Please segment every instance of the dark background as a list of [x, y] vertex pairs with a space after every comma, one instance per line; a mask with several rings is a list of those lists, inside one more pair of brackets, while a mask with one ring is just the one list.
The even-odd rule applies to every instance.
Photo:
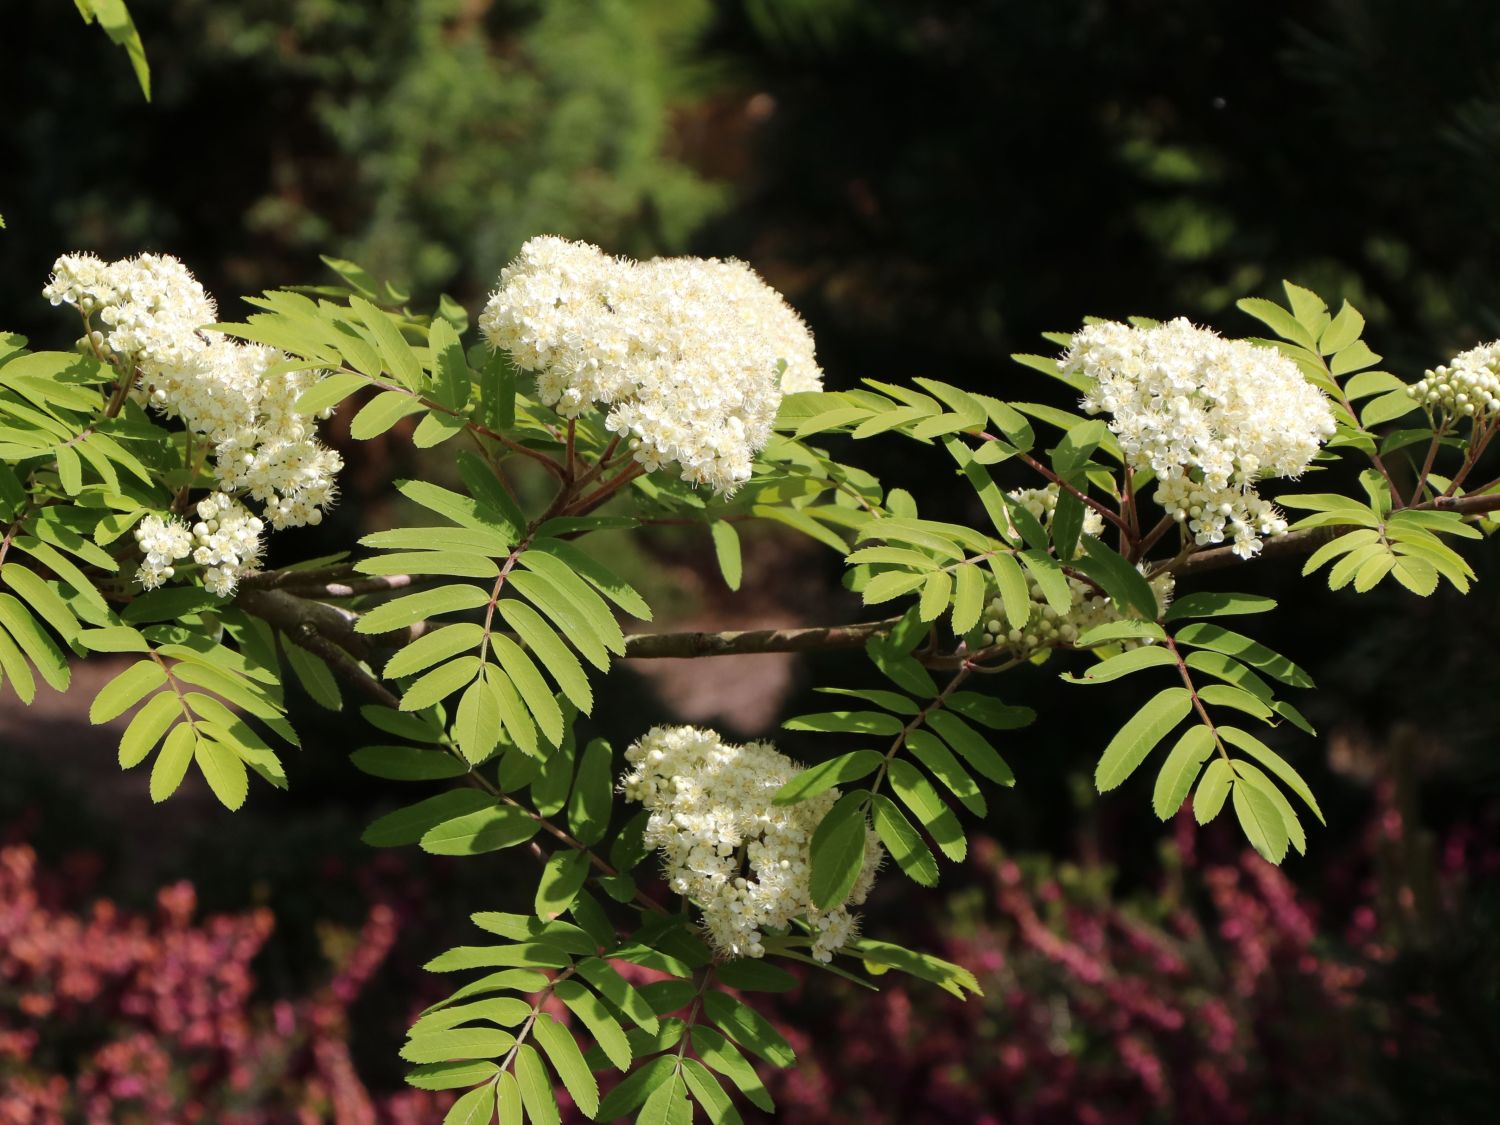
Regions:
[[[138, 0], [132, 6], [153, 66], [154, 102], [144, 103], [122, 55], [65, 4], [33, 1], [0, 12], [11, 51], [0, 76], [0, 326], [64, 347], [74, 328], [38, 296], [54, 256], [68, 250], [178, 254], [236, 318], [235, 295], [322, 278], [319, 252], [347, 257], [412, 288], [418, 305], [448, 292], [476, 312], [502, 265], [531, 234], [560, 233], [635, 256], [692, 252], [746, 258], [806, 315], [832, 388], [925, 375], [1010, 398], [1056, 395], [1008, 357], [1091, 315], [1187, 316], [1235, 335], [1258, 330], [1233, 304], [1292, 279], [1364, 311], [1370, 343], [1405, 377], [1500, 332], [1500, 7], [1472, 0], [1306, 0], [1296, 3], [728, 0], [409, 0]], [[1385, 958], [1357, 992], [1361, 1022], [1380, 1026], [1338, 1064], [1351, 1080], [1332, 1097], [1281, 1040], [1295, 1017], [1275, 1001], [1240, 1045], [1257, 1095], [1245, 1118], [1484, 1120], [1500, 1045], [1494, 894], [1497, 568], [1479, 545], [1473, 595], [1333, 594], [1290, 562], [1262, 564], [1217, 580], [1274, 594], [1284, 606], [1259, 634], [1309, 668], [1321, 689], [1305, 703], [1322, 737], [1282, 740], [1319, 792], [1330, 823], [1286, 869], [1319, 926], [1310, 950], [1364, 964], [1346, 926], [1363, 902], [1377, 902]], [[22, 716], [8, 699], [0, 716], [0, 824], [57, 863], [81, 848], [103, 855], [94, 891], [144, 903], [157, 883], [189, 874], [208, 910], [271, 905], [279, 924], [256, 969], [266, 994], [295, 989], [321, 971], [314, 923], [358, 920], [363, 893], [339, 874], [370, 862], [350, 841], [372, 813], [401, 798], [347, 768], [351, 722], [307, 707], [289, 795], [260, 791], [232, 818], [185, 793], [164, 811], [146, 808], [144, 774], [117, 775], [106, 742], [77, 727], [73, 704]], [[1081, 871], [1139, 914], [1162, 902], [1165, 829], [1150, 815], [1148, 782], [1097, 805], [1080, 785], [1129, 695], [1069, 694], [1047, 667], [1006, 689], [1037, 704], [1042, 721], [1010, 743], [1021, 785], [995, 798], [988, 833], [1064, 886]], [[663, 618], [696, 628], [851, 616], [831, 555], [753, 529], [744, 593], [727, 597], [698, 537], [664, 536], [628, 557]], [[673, 715], [748, 736], [767, 733], [817, 685], [864, 675], [844, 661], [758, 658], [715, 667], [631, 669], [601, 687], [600, 729], [620, 744]], [[1015, 1085], [987, 1086], [985, 1058], [1036, 1032], [1007, 1019], [1003, 992], [961, 1070], [970, 1108], [954, 1111], [922, 1076], [884, 1106], [861, 1105], [857, 1069], [817, 1109], [869, 1120], [1084, 1120], [1083, 1102], [1123, 1106], [1115, 1120], [1196, 1119], [1193, 1110], [1067, 1073], [1054, 1117]], [[408, 964], [452, 943], [451, 919], [494, 900], [507, 860], [428, 866], [408, 856]], [[889, 876], [869, 909], [868, 932], [901, 941], [950, 940], [986, 873], [959, 869], [948, 897], [920, 896]], [[343, 535], [384, 521], [391, 475], [423, 471], [406, 451], [347, 446], [346, 501], [332, 530]], [[374, 1092], [396, 1086], [401, 991], [422, 985], [396, 969], [354, 1034], [360, 1077]], [[893, 438], [849, 454], [937, 513], [961, 515], [945, 466]], [[858, 1015], [864, 997], [817, 985], [788, 1021], [817, 1027], [831, 1005]], [[1238, 862], [1239, 841], [1219, 827], [1202, 834], [1190, 869]], [[1105, 1011], [1078, 1057], [1123, 1058]], [[1378, 830], [1394, 814], [1422, 844], [1383, 858]], [[317, 553], [329, 542], [282, 536], [277, 551]], [[1473, 843], [1455, 864], [1441, 861], [1457, 832]], [[1026, 986], [1045, 997], [1070, 993], [1041, 975]], [[1431, 902], [1412, 889], [1443, 878]]]

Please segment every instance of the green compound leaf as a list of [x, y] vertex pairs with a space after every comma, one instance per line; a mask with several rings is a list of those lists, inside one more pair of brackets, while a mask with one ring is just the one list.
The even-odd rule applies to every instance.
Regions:
[[775, 1106], [771, 1096], [754, 1068], [731, 1042], [718, 1032], [704, 1025], [696, 1025], [689, 1031], [693, 1050], [706, 1065], [730, 1080], [751, 1102], [766, 1113], [775, 1113]]
[[1213, 731], [1204, 725], [1195, 725], [1186, 730], [1169, 754], [1158, 775], [1153, 796], [1153, 810], [1162, 821], [1170, 819], [1182, 805], [1191, 789], [1203, 764], [1213, 752], [1215, 741]]
[[811, 868], [809, 887], [813, 902], [821, 909], [828, 910], [842, 904], [848, 897], [859, 875], [864, 859], [867, 828], [864, 792], [857, 791], [843, 796], [825, 816], [814, 833], [810, 844]]
[[902, 715], [911, 716], [917, 715], [920, 709], [916, 703], [903, 694], [876, 689], [851, 689], [835, 687], [822, 687], [815, 690], [824, 693], [845, 696], [859, 699]]
[[691, 1103], [686, 1096], [686, 1085], [678, 1065], [648, 1096], [637, 1118], [637, 1125], [691, 1125], [693, 1116]]
[[368, 440], [387, 432], [404, 417], [423, 412], [425, 408], [419, 400], [405, 393], [394, 391], [385, 391], [376, 396], [362, 407], [354, 416], [350, 424], [350, 435], [358, 440]]
[[1219, 733], [1224, 741], [1247, 753], [1278, 778], [1301, 799], [1322, 823], [1326, 821], [1308, 784], [1288, 762], [1263, 742], [1247, 731], [1231, 726], [1220, 726]]
[[795, 804], [835, 786], [859, 779], [875, 771], [883, 759], [882, 755], [872, 750], [861, 750], [848, 753], [809, 767], [781, 786], [772, 799], [774, 804], [781, 805]]
[[597, 957], [587, 959], [579, 963], [577, 972], [607, 1000], [644, 1030], [655, 1033], [659, 1026], [659, 1021], [651, 1007], [634, 987], [607, 961]]
[[1285, 823], [1274, 799], [1261, 787], [1241, 781], [1232, 787], [1232, 801], [1237, 818], [1249, 842], [1263, 858], [1274, 864], [1280, 864], [1287, 853], [1290, 837]]
[[712, 1073], [700, 1062], [691, 1058], [682, 1060], [682, 1076], [693, 1096], [704, 1111], [712, 1125], [742, 1125], [742, 1118], [727, 1094]]
[[920, 885], [929, 887], [936, 886], [939, 880], [939, 869], [935, 858], [918, 831], [905, 816], [896, 804], [882, 794], [871, 794], [871, 808], [873, 825], [882, 843], [904, 873]]
[[443, 1125], [489, 1125], [493, 1118], [496, 1100], [496, 1086], [489, 1082], [485, 1082], [464, 1094], [455, 1101], [443, 1119]]
[[1262, 613], [1275, 609], [1277, 604], [1274, 599], [1257, 595], [1221, 592], [1204, 592], [1200, 591], [1187, 594], [1173, 602], [1164, 617], [1165, 621], [1170, 622], [1189, 618]]
[[979, 816], [987, 815], [987, 805], [982, 793], [973, 778], [937, 736], [928, 731], [919, 729], [908, 732], [906, 745], [911, 754], [971, 812]]
[[519, 601], [508, 599], [499, 604], [500, 614], [552, 676], [565, 696], [585, 714], [591, 713], [593, 702], [591, 687], [582, 665], [558, 635], [535, 609]]
[[712, 541], [719, 567], [727, 587], [735, 592], [740, 588], [743, 570], [740, 538], [733, 524], [722, 520], [716, 520], [709, 524]]
[[720, 963], [715, 972], [716, 979], [729, 987], [744, 991], [786, 992], [796, 987], [798, 982], [796, 977], [766, 960], [750, 958], [741, 958]]
[[582, 851], [571, 850], [556, 852], [547, 859], [535, 896], [535, 911], [538, 916], [551, 919], [565, 912], [573, 903], [587, 878], [590, 868], [589, 854]]
[[185, 776], [188, 764], [192, 759], [195, 740], [192, 727], [184, 721], [171, 729], [153, 765], [150, 777], [150, 795], [153, 802], [159, 803], [175, 792]]
[[466, 1003], [447, 1005], [422, 1016], [411, 1027], [409, 1035], [414, 1036], [431, 1031], [451, 1029], [466, 1024], [486, 1022], [503, 1027], [516, 1027], [532, 1014], [532, 1005], [526, 1000], [516, 997], [492, 997]]
[[1221, 757], [1213, 760], [1200, 778], [1193, 804], [1194, 815], [1199, 824], [1206, 824], [1216, 818], [1223, 806], [1234, 780], [1234, 773], [1228, 761]]
[[379, 818], [366, 828], [361, 838], [366, 844], [376, 847], [389, 847], [415, 844], [431, 829], [450, 820], [494, 806], [496, 799], [476, 789], [459, 789], [446, 792], [394, 811]]
[[1291, 661], [1263, 645], [1240, 634], [1206, 622], [1198, 622], [1184, 627], [1175, 635], [1178, 642], [1196, 647], [1207, 648], [1233, 657], [1280, 681], [1299, 688], [1310, 688], [1314, 686], [1312, 679], [1306, 672]]
[[613, 754], [608, 742], [596, 738], [588, 744], [581, 759], [572, 791], [569, 796], [567, 806], [569, 829], [582, 844], [592, 845], [602, 839], [607, 830], [612, 809], [613, 769]]
[[597, 1083], [572, 1035], [547, 1013], [538, 1013], [533, 1028], [533, 1033], [580, 1111], [592, 1119], [599, 1110], [599, 1093]]
[[152, 660], [143, 660], [131, 665], [103, 687], [95, 698], [89, 710], [89, 721], [94, 724], [107, 722], [117, 717], [166, 683], [167, 677], [164, 667]]
[[555, 539], [539, 539], [532, 542], [531, 550], [554, 556], [620, 609], [636, 618], [649, 621], [653, 616], [649, 605], [636, 590], [592, 555], [571, 543]]
[[787, 1042], [764, 1017], [745, 1004], [721, 992], [709, 991], [702, 997], [703, 1009], [713, 1023], [742, 1047], [777, 1067], [790, 1067], [795, 1061], [795, 1052]]
[[194, 744], [194, 759], [217, 799], [229, 809], [234, 810], [242, 806], [248, 791], [248, 777], [246, 763], [228, 747], [206, 738], [199, 738]]
[[451, 1060], [492, 1058], [507, 1052], [515, 1044], [515, 1037], [509, 1032], [496, 1028], [476, 1028], [451, 1029], [429, 1032], [410, 1038], [400, 1051], [400, 1057], [411, 1063], [435, 1063]]
[[906, 949], [900, 946], [867, 938], [858, 938], [847, 944], [846, 949], [864, 960], [866, 964], [894, 968], [937, 985], [958, 998], [965, 999], [968, 994], [981, 994], [977, 980], [971, 972], [963, 967], [931, 955]]
[[1155, 594], [1146, 578], [1133, 565], [1099, 539], [1088, 536], [1082, 540], [1088, 557], [1075, 560], [1076, 567], [1100, 584], [1122, 610], [1133, 609], [1148, 621], [1156, 621], [1159, 610]]
[[527, 1043], [517, 1046], [513, 1065], [526, 1115], [533, 1125], [560, 1125], [560, 1114], [549, 1077], [537, 1051]]
[[578, 1018], [613, 1065], [622, 1072], [628, 1072], [632, 1062], [632, 1050], [627, 1036], [607, 1007], [595, 994], [575, 980], [558, 981], [553, 987], [553, 992]]
[[952, 627], [955, 635], [962, 636], [979, 623], [984, 605], [986, 584], [983, 572], [976, 565], [966, 565], [959, 568], [956, 574], [956, 590], [953, 604]]
[[121, 738], [119, 746], [119, 764], [123, 770], [137, 765], [147, 757], [171, 726], [181, 715], [180, 702], [173, 692], [164, 692], [152, 698], [132, 718]]
[[941, 851], [953, 862], [963, 861], [967, 852], [967, 844], [957, 819], [932, 786], [913, 765], [901, 758], [893, 758], [887, 766], [892, 789], [900, 800], [917, 818], [932, 836]]
[[1081, 675], [1066, 673], [1061, 677], [1069, 682], [1079, 684], [1093, 684], [1109, 682], [1139, 671], [1157, 667], [1176, 666], [1177, 660], [1171, 651], [1158, 646], [1150, 646], [1127, 651], [1108, 658], [1089, 668]]
[[676, 1071], [676, 1058], [663, 1055], [652, 1059], [620, 1082], [602, 1099], [599, 1109], [599, 1119], [606, 1121], [614, 1121], [641, 1106], [655, 1090], [670, 1082]]
[[[563, 738], [565, 725], [562, 712], [536, 665], [525, 651], [508, 637], [502, 634], [492, 634], [491, 641], [493, 651], [502, 668], [526, 706], [539, 730], [553, 746], [559, 745]], [[488, 669], [487, 676], [493, 678], [495, 669]]]
[[356, 624], [356, 631], [365, 634], [377, 634], [405, 628], [438, 615], [472, 609], [487, 605], [491, 602], [489, 593], [479, 587], [470, 585], [452, 585], [400, 597], [377, 606], [362, 615]]
[[1267, 704], [1271, 704], [1273, 700], [1273, 689], [1268, 683], [1248, 667], [1233, 658], [1211, 650], [1202, 649], [1192, 651], [1185, 656], [1184, 662], [1188, 668], [1213, 676], [1246, 692]]
[[866, 711], [836, 711], [824, 713], [800, 716], [787, 720], [783, 725], [785, 729], [799, 731], [834, 732], [854, 733], [889, 737], [900, 733], [904, 724], [896, 717], [882, 712]]
[[429, 854], [456, 856], [482, 854], [525, 843], [539, 832], [540, 824], [518, 808], [493, 805], [448, 819], [424, 831], [417, 842]]
[[1192, 697], [1185, 688], [1176, 687], [1163, 690], [1150, 700], [1124, 725], [1107, 746], [1096, 768], [1095, 781], [1098, 791], [1102, 793], [1116, 788], [1128, 778], [1156, 746], [1192, 710]]
[[943, 571], [937, 571], [928, 575], [924, 581], [918, 607], [919, 617], [924, 623], [936, 620], [949, 606], [953, 582], [950, 575]]
[[496, 1090], [497, 1103], [496, 1108], [498, 1125], [523, 1125], [524, 1118], [522, 1093], [515, 1074], [509, 1071], [504, 1071], [497, 1077]]
[[494, 1078], [499, 1071], [498, 1065], [489, 1060], [453, 1060], [442, 1062], [418, 1065], [406, 1075], [406, 1082], [416, 1088], [430, 1090], [444, 1090], [471, 1086]]
[[448, 753], [403, 746], [369, 746], [355, 751], [350, 758], [351, 764], [368, 775], [388, 780], [410, 781], [451, 779], [466, 774], [469, 769], [466, 763]]
[[466, 655], [450, 661], [427, 672], [414, 681], [401, 696], [400, 708], [404, 711], [422, 711], [441, 701], [474, 681], [482, 666], [478, 656]]

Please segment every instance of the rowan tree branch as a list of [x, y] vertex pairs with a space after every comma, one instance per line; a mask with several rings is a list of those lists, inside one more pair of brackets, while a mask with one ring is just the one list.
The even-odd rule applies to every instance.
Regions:
[[[387, 704], [396, 697], [364, 665], [375, 666], [387, 655], [439, 625], [425, 622], [377, 636], [356, 632], [359, 612], [317, 599], [399, 589], [412, 582], [409, 576], [360, 577], [343, 582], [329, 580], [331, 572], [342, 568], [326, 568], [322, 571], [278, 572], [266, 582], [257, 584], [255, 575], [243, 583], [236, 600], [241, 609], [265, 621], [299, 645], [329, 661], [335, 672], [366, 696]], [[626, 659], [652, 659], [848, 650], [862, 647], [871, 637], [888, 631], [900, 620], [899, 616], [875, 621], [838, 625], [735, 631], [694, 631], [634, 634], [626, 637]], [[1258, 559], [1305, 555], [1349, 529], [1342, 527], [1324, 527], [1295, 532], [1265, 542]], [[1438, 499], [1408, 510], [1454, 511], [1468, 516], [1500, 510], [1500, 492]], [[1205, 572], [1245, 563], [1227, 546], [1191, 554], [1176, 567], [1178, 574]], [[920, 659], [934, 667], [955, 667], [961, 655], [934, 653]], [[312, 577], [314, 584], [306, 587], [280, 588], [290, 579]]]
[[883, 620], [845, 625], [739, 631], [719, 631], [634, 634], [626, 637], [626, 659], [671, 658], [821, 651], [861, 648], [870, 637], [890, 630], [901, 618], [895, 617]]
[[278, 589], [296, 587], [313, 587], [326, 583], [346, 580], [359, 576], [352, 563], [343, 563], [323, 567], [298, 569], [294, 568], [264, 571], [245, 576], [240, 583], [240, 589]]
[[281, 590], [242, 586], [235, 599], [237, 605], [246, 612], [263, 620], [301, 646], [324, 655], [308, 641], [319, 640], [331, 644], [356, 661], [373, 661], [377, 652], [377, 638], [356, 632], [355, 627], [360, 615], [356, 612]]

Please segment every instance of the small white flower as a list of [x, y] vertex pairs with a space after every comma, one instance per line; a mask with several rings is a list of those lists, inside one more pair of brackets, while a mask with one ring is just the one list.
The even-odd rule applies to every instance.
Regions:
[[145, 558], [137, 571], [137, 579], [146, 590], [157, 588], [176, 574], [172, 563], [190, 556], [193, 545], [193, 535], [185, 523], [173, 517], [148, 516], [137, 525], [134, 535]]
[[204, 568], [204, 586], [218, 596], [228, 596], [234, 592], [240, 578], [257, 567], [261, 555], [263, 523], [234, 498], [218, 491], [201, 501], [196, 509], [200, 521], [193, 528], [193, 560]]

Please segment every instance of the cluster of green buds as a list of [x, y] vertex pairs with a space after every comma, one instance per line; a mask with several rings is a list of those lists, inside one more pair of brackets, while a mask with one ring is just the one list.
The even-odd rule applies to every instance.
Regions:
[[1457, 417], [1482, 417], [1500, 414], [1500, 341], [1475, 347], [1456, 356], [1448, 363], [1427, 371], [1424, 378], [1408, 388], [1412, 397], [1433, 411]]
[[[1096, 588], [1077, 579], [1069, 579], [1073, 606], [1061, 614], [1047, 602], [1036, 582], [1028, 576], [1028, 586], [1031, 608], [1027, 621], [1020, 627], [1012, 626], [1004, 611], [1004, 605], [996, 590], [992, 589], [980, 622], [979, 645], [984, 648], [1005, 647], [1023, 658], [1047, 649], [1072, 646], [1077, 639], [1094, 627], [1121, 619], [1116, 607]], [[1164, 609], [1171, 599], [1174, 584], [1171, 575], [1162, 575], [1151, 582], [1159, 604]], [[1124, 647], [1135, 647], [1142, 642], [1126, 641]]]

